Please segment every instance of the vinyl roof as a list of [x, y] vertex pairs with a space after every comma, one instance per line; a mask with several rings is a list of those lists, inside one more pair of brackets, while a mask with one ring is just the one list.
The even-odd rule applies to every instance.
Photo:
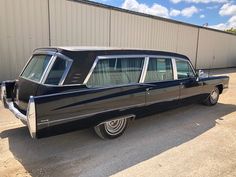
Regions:
[[[50, 46], [52, 47], [48, 47], [38, 48], [34, 50], [37, 51], [47, 51], [62, 52], [66, 51], [70, 53], [79, 52], [100, 52], [101, 55], [157, 55], [172, 56], [184, 58], [189, 60], [187, 56], [177, 53], [173, 52], [163, 51], [152, 49], [134, 48], [122, 48], [106, 47], [88, 46]], [[101, 52], [103, 53], [105, 54], [101, 54]]]

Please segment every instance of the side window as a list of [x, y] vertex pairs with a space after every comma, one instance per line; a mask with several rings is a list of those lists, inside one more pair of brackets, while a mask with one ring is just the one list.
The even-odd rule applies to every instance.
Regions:
[[187, 78], [194, 77], [194, 73], [190, 65], [187, 61], [177, 60], [176, 61], [177, 73], [178, 79], [183, 79]]
[[62, 59], [58, 57], [57, 57], [51, 69], [45, 82], [45, 84], [58, 85], [69, 63], [67, 60]]
[[145, 79], [145, 82], [154, 82], [163, 81], [172, 80], [174, 79], [173, 75], [172, 64], [171, 59], [167, 58], [150, 58]]
[[125, 84], [134, 83], [138, 83], [140, 78], [143, 66], [144, 60], [144, 58], [112, 58], [110, 59], [100, 59], [97, 64], [87, 83], [88, 88], [89, 87], [96, 87], [109, 86]]

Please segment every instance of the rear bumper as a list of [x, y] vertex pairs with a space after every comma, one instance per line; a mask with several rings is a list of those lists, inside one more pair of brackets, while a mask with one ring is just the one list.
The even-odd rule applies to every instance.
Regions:
[[4, 96], [2, 101], [4, 105], [5, 108], [8, 109], [14, 114], [16, 118], [20, 119], [24, 124], [27, 124], [27, 116], [23, 114], [15, 107], [13, 102], [11, 101], [6, 101], [8, 100], [4, 97], [6, 96]]
[[4, 82], [1, 87], [1, 100], [3, 103], [5, 108], [10, 110], [15, 116], [17, 118], [21, 120], [24, 124], [28, 126], [29, 131], [32, 138], [36, 138], [37, 125], [36, 124], [36, 113], [35, 108], [34, 97], [32, 96], [30, 97], [28, 105], [27, 114], [25, 115], [23, 114], [15, 107], [13, 102], [12, 99], [6, 98], [6, 90]]

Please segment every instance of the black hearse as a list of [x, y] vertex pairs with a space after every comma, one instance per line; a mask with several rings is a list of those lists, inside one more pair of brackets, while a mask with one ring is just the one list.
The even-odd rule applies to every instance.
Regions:
[[129, 121], [137, 117], [141, 117], [148, 113], [154, 113], [166, 110], [183, 104], [197, 102], [202, 102], [207, 105], [214, 105], [217, 103], [219, 96], [228, 86], [229, 77], [225, 76], [211, 77], [207, 77], [201, 78], [195, 71], [190, 61], [186, 56], [174, 53], [146, 50], [99, 48], [66, 47], [37, 48], [16, 81], [4, 81], [1, 88], [1, 97], [6, 108], [10, 109], [15, 115], [19, 119], [28, 126], [30, 133], [33, 138], [39, 138], [83, 128], [93, 127], [98, 135], [103, 138], [114, 138], [119, 136], [123, 133], [127, 126]]

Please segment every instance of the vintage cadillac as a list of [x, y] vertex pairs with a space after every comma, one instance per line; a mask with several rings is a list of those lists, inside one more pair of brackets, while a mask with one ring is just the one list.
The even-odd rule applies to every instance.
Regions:
[[186, 56], [179, 54], [167, 52], [147, 50], [129, 49], [74, 47], [51, 47], [36, 49], [17, 80], [3, 82], [1, 88], [1, 99], [6, 107], [20, 120], [27, 125], [32, 138], [40, 138], [84, 128], [94, 127], [96, 133], [102, 138], [112, 139], [122, 135], [126, 128], [130, 120], [163, 111], [183, 105], [196, 102], [200, 102], [210, 106], [216, 104], [221, 93], [228, 87], [229, 77], [225, 76], [209, 77], [202, 77], [196, 73], [190, 61]]

